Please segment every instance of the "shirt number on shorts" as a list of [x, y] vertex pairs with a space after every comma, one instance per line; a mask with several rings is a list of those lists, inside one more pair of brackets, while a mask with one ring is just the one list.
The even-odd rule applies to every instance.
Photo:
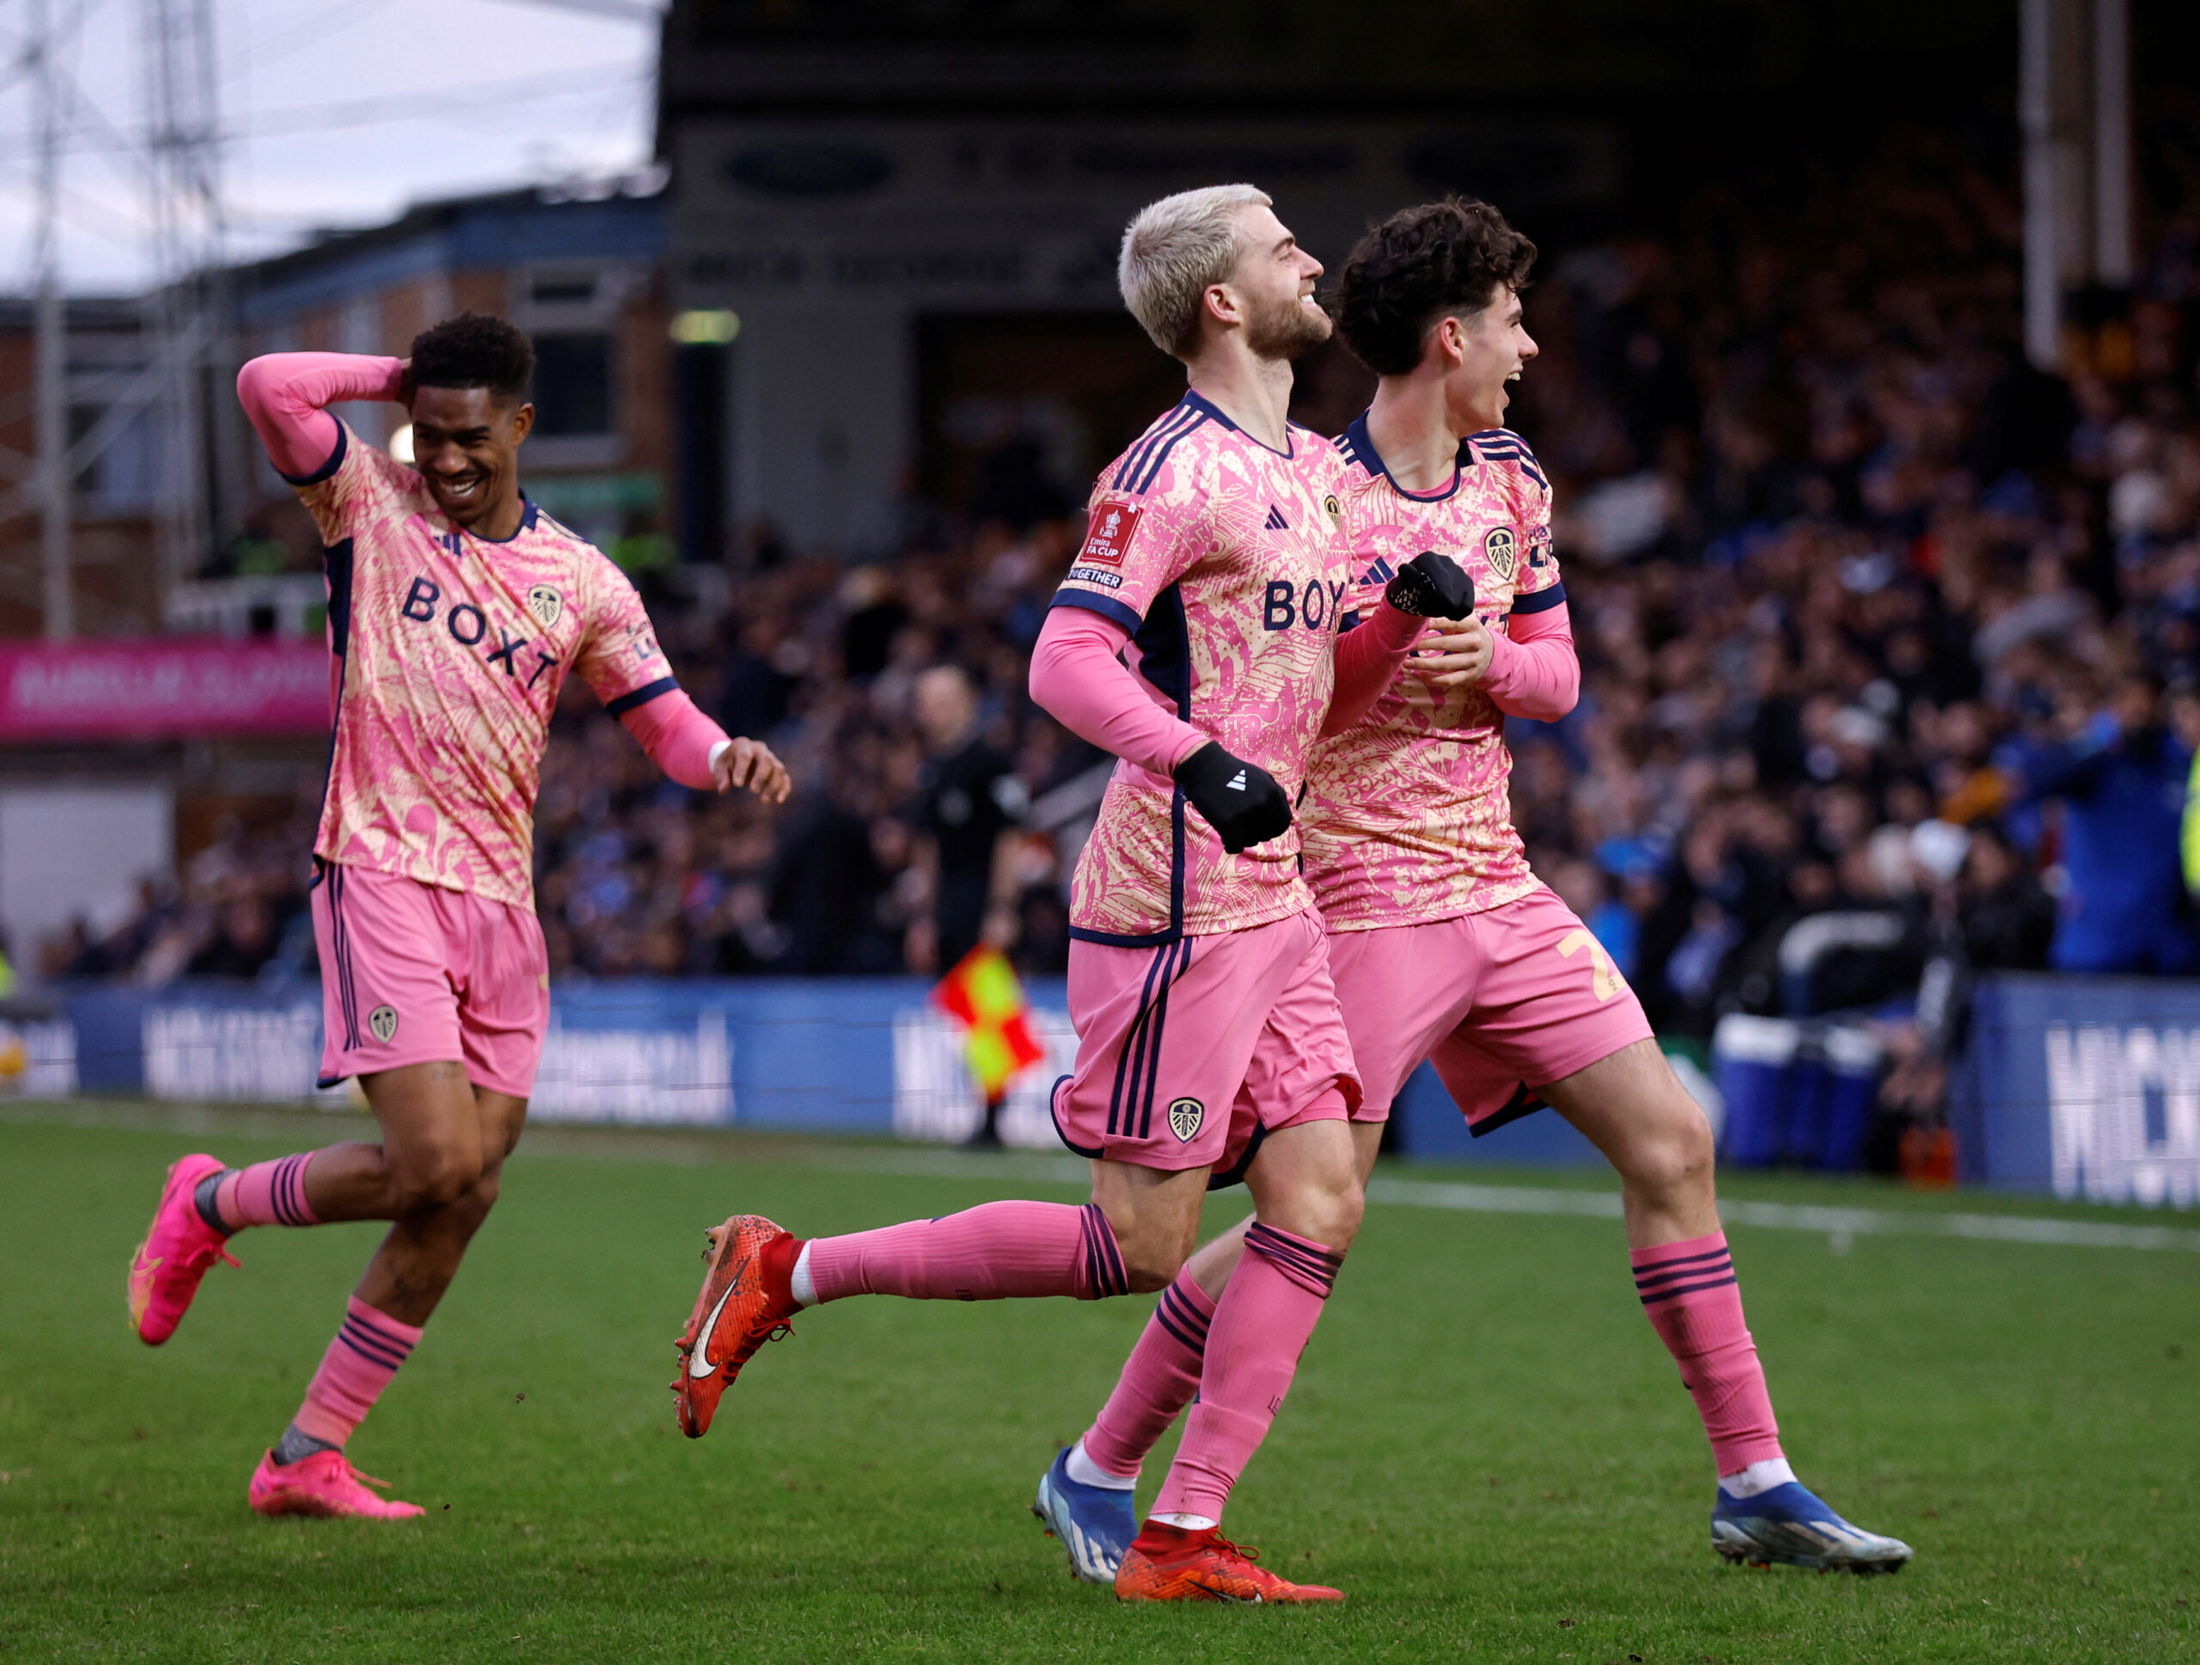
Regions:
[[1585, 948], [1589, 951], [1593, 990], [1599, 1003], [1607, 1001], [1620, 993], [1624, 986], [1624, 981], [1608, 954], [1586, 928], [1575, 928], [1559, 942], [1558, 953], [1569, 960]]

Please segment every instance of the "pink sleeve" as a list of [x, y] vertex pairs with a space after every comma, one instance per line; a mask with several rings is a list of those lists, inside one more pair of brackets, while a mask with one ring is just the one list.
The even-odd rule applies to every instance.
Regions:
[[324, 407], [343, 400], [394, 400], [400, 391], [404, 363], [394, 358], [311, 352], [264, 355], [249, 361], [237, 375], [238, 397], [278, 472], [295, 481], [324, 468], [336, 452], [342, 426]]
[[1494, 632], [1492, 661], [1482, 686], [1499, 710], [1509, 715], [1553, 722], [1573, 710], [1580, 692], [1580, 668], [1571, 634], [1568, 608], [1562, 603], [1533, 612], [1509, 614], [1503, 630]]
[[623, 712], [619, 719], [666, 775], [681, 785], [700, 791], [715, 788], [711, 755], [719, 743], [729, 740], [722, 728], [698, 709], [686, 693], [676, 687]]
[[1378, 601], [1376, 607], [1357, 627], [1340, 635], [1334, 649], [1335, 688], [1321, 731], [1323, 738], [1341, 733], [1364, 717], [1392, 682], [1428, 621], [1393, 609], [1387, 601]]
[[1167, 778], [1180, 762], [1211, 739], [1158, 704], [1156, 695], [1118, 658], [1130, 634], [1114, 621], [1080, 606], [1056, 606], [1049, 611], [1033, 652], [1028, 688], [1034, 701], [1076, 735], [1143, 769]]

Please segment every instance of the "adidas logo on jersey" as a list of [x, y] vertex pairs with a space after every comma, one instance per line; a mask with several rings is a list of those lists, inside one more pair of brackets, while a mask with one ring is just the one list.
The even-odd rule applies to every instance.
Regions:
[[1278, 507], [1271, 505], [1264, 525], [1265, 529], [1288, 530], [1289, 524]]
[[1227, 783], [1228, 789], [1240, 791], [1247, 790], [1248, 786], [1246, 770], [1240, 769], [1234, 777]]

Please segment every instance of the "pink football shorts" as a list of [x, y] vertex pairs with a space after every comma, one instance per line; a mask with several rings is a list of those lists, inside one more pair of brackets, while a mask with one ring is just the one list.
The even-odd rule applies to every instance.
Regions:
[[1405, 1079], [1428, 1057], [1477, 1136], [1541, 1106], [1533, 1093], [1654, 1034], [1637, 997], [1581, 920], [1551, 890], [1541, 888], [1498, 908], [1437, 922], [1331, 934], [1331, 967], [1366, 1097], [1362, 1120], [1384, 1120]]
[[1161, 1170], [1212, 1169], [1224, 1184], [1241, 1177], [1261, 1139], [1286, 1125], [1347, 1115], [1359, 1101], [1358, 1079], [1327, 963], [1327, 942], [1312, 909], [1267, 925], [1142, 949], [1072, 941], [1067, 999], [1080, 1042], [1074, 1072], [1055, 1084], [1052, 1107], [1059, 1137], [1076, 1153]]
[[325, 1043], [318, 1084], [325, 1087], [351, 1076], [431, 1061], [462, 1061], [473, 1084], [524, 1099], [532, 1091], [549, 1017], [547, 959], [542, 931], [533, 910], [423, 883], [403, 875], [322, 862], [312, 893], [312, 912], [322, 972]]

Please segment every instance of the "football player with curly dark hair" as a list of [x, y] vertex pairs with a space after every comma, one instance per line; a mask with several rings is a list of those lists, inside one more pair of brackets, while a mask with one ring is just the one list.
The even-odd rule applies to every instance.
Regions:
[[[1487, 203], [1455, 197], [1406, 209], [1373, 226], [1350, 254], [1333, 301], [1339, 336], [1381, 378], [1372, 406], [1341, 435], [1340, 514], [1354, 553], [1371, 560], [1356, 590], [1363, 610], [1417, 551], [1449, 552], [1474, 582], [1473, 617], [1433, 621], [1408, 672], [1355, 724], [1324, 737], [1309, 761], [1301, 823], [1305, 871], [1328, 932], [1331, 967], [1365, 1096], [1351, 1127], [1365, 1182], [1393, 1097], [1426, 1058], [1478, 1136], [1547, 1104], [1579, 1129], [1619, 1171], [1637, 1295], [1699, 1409], [1718, 1473], [1711, 1542], [1727, 1560], [1884, 1572], [1910, 1559], [1906, 1544], [1855, 1528], [1796, 1480], [1784, 1453], [1717, 1210], [1711, 1128], [1662, 1057], [1638, 999], [1582, 921], [1532, 872], [1510, 814], [1505, 718], [1559, 719], [1576, 704], [1580, 679], [1552, 537], [1550, 485], [1523, 438], [1502, 426], [1512, 386], [1537, 356], [1520, 303], [1536, 248]], [[1131, 1526], [1127, 1487], [1199, 1382], [1207, 1315], [1238, 1265], [1241, 1227], [1199, 1250], [1158, 1308], [1100, 1416], [1072, 1450], [1071, 1477], [1087, 1482], [1048, 1524], [1096, 1569]]]

